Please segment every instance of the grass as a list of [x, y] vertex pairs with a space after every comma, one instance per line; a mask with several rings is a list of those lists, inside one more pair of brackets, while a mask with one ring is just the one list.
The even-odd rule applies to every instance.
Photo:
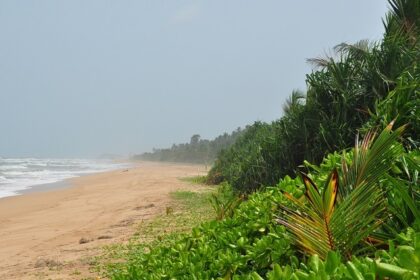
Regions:
[[[183, 235], [191, 231], [191, 229], [206, 221], [214, 219], [215, 215], [211, 205], [210, 198], [218, 189], [212, 186], [207, 188], [201, 188], [196, 191], [176, 191], [171, 193], [172, 203], [166, 207], [166, 212], [148, 221], [144, 221], [139, 224], [136, 232], [127, 244], [112, 244], [104, 247], [103, 254], [95, 259], [93, 266], [94, 270], [106, 277], [109, 271], [119, 266], [119, 264], [133, 258], [138, 258], [149, 250], [148, 248], [152, 247], [158, 244], [169, 244]], [[202, 184], [204, 175], [179, 179], [185, 182], [189, 182], [193, 184]]]
[[206, 184], [207, 180], [207, 176], [203, 176], [197, 175], [198, 176], [186, 177], [180, 178], [180, 180], [186, 182], [194, 184], [202, 184], [202, 185]]

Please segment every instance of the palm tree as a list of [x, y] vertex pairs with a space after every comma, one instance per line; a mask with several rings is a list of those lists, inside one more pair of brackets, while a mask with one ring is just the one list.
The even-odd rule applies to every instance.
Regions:
[[390, 11], [383, 22], [385, 29], [385, 36], [388, 37], [400, 36], [404, 33], [410, 41], [415, 44], [418, 43], [418, 36], [420, 32], [420, 2], [416, 0], [388, 0], [389, 4], [391, 8]]
[[384, 192], [379, 185], [393, 162], [403, 151], [401, 146], [395, 141], [403, 132], [404, 126], [397, 129], [392, 133], [392, 122], [380, 134], [376, 140], [374, 132], [369, 132], [361, 143], [356, 142], [352, 164], [348, 166], [343, 160], [340, 180], [337, 170], [333, 170], [323, 189], [318, 188], [314, 182], [306, 175], [302, 174], [302, 178], [306, 189], [305, 201], [298, 200], [288, 193], [283, 194], [292, 202], [293, 208], [280, 205], [281, 212], [279, 214], [278, 222], [286, 227], [295, 238], [297, 246], [305, 253], [316, 254], [325, 259], [329, 250], [335, 250], [340, 252], [343, 256], [348, 257], [357, 252], [356, 249], [360, 242], [365, 239], [382, 223], [386, 213], [386, 205]]
[[285, 115], [293, 114], [296, 110], [297, 111], [304, 105], [305, 101], [305, 95], [303, 92], [296, 90], [294, 90], [291, 95], [286, 101], [286, 102], [283, 106], [283, 111]]

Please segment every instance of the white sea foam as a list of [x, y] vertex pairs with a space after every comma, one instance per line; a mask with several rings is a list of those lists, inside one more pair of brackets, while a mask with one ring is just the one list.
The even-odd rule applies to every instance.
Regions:
[[126, 167], [130, 164], [123, 164], [110, 161], [100, 161], [81, 159], [49, 159], [27, 158], [0, 158], [0, 198], [9, 196], [18, 195], [20, 191], [30, 188], [37, 185], [52, 183], [61, 181], [86, 174], [112, 170]]

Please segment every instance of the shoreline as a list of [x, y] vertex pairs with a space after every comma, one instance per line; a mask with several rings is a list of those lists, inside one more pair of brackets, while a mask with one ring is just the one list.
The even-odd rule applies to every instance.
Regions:
[[[30, 186], [27, 189], [19, 190], [16, 195], [13, 195], [13, 197], [32, 193], [45, 192], [63, 189], [67, 188], [72, 187], [72, 185], [70, 181], [68, 181], [74, 178], [69, 178], [64, 180], [45, 184], [42, 184]], [[1, 199], [5, 198], [7, 198], [8, 197], [4, 197], [0, 198], [0, 202], [1, 204]], [[93, 173], [96, 174], [98, 173]]]
[[[34, 185], [30, 186], [27, 188], [22, 190], [18, 190], [16, 195], [12, 196], [18, 196], [27, 194], [32, 193], [45, 192], [52, 191], [69, 188], [73, 186], [72, 180], [83, 177], [88, 176], [92, 176], [104, 173], [122, 170], [120, 171], [138, 167], [139, 166], [132, 162], [126, 161], [128, 162], [121, 162], [127, 164], [131, 164], [133, 165], [123, 167], [119, 167], [115, 169], [101, 171], [83, 174], [68, 178], [63, 180], [50, 183]], [[0, 204], [2, 198], [12, 197], [10, 195], [5, 197], [0, 197]]]
[[[21, 160], [22, 162], [17, 164], [25, 164], [21, 167], [27, 171], [21, 173], [20, 169], [15, 170], [17, 165], [13, 165], [9, 168], [5, 169], [5, 174], [0, 173], [1, 177], [6, 180], [5, 188], [0, 185], [0, 201], [4, 198], [18, 196], [24, 194], [38, 192], [42, 192], [70, 187], [72, 179], [97, 174], [135, 167], [139, 164], [128, 159], [122, 160], [109, 160], [77, 159], [79, 161], [83, 163], [79, 166], [80, 170], [73, 170], [71, 164], [79, 164], [79, 162], [70, 163], [69, 169], [54, 169], [54, 167], [46, 167], [45, 163], [31, 163], [28, 161], [33, 160], [41, 161], [44, 159], [32, 158], [13, 158], [13, 160]], [[7, 183], [8, 177], [11, 173], [10, 170], [13, 172], [18, 172], [21, 177], [12, 178], [12, 183], [15, 179], [19, 186], [9, 187]], [[25, 177], [25, 172], [29, 174], [39, 172], [47, 172], [47, 173], [39, 176], [29, 177]], [[37, 166], [42, 169], [37, 169], [32, 166], [28, 170], [26, 166], [27, 163]], [[64, 177], [50, 175], [55, 172], [55, 173], [59, 173], [61, 172]], [[47, 159], [45, 160], [52, 161], [58, 161], [61, 159]], [[70, 161], [74, 159], [64, 159], [64, 162]], [[84, 167], [83, 164], [88, 164]]]
[[182, 189], [194, 189], [193, 185], [179, 180], [179, 178], [204, 174], [204, 166], [196, 165], [159, 163], [151, 162], [137, 162], [137, 166], [76, 177], [60, 182], [61, 186], [43, 186], [42, 189], [0, 199], [0, 279], [81, 279], [94, 276], [89, 271], [89, 259], [98, 255], [101, 247], [107, 244], [122, 243], [126, 242], [138, 228], [138, 224], [165, 212], [166, 207], [171, 203], [170, 192]]

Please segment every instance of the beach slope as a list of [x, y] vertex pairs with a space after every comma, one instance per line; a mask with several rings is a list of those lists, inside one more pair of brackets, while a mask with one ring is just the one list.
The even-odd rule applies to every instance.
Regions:
[[0, 279], [80, 279], [95, 275], [89, 273], [89, 262], [99, 253], [101, 245], [127, 241], [134, 232], [139, 223], [164, 212], [170, 201], [169, 193], [176, 190], [194, 188], [191, 184], [183, 182], [178, 178], [190, 176], [203, 175], [204, 167], [196, 165], [185, 165], [150, 163], [141, 162], [138, 167], [113, 171], [75, 178], [70, 180], [71, 187], [52, 191], [31, 193], [0, 199]]

